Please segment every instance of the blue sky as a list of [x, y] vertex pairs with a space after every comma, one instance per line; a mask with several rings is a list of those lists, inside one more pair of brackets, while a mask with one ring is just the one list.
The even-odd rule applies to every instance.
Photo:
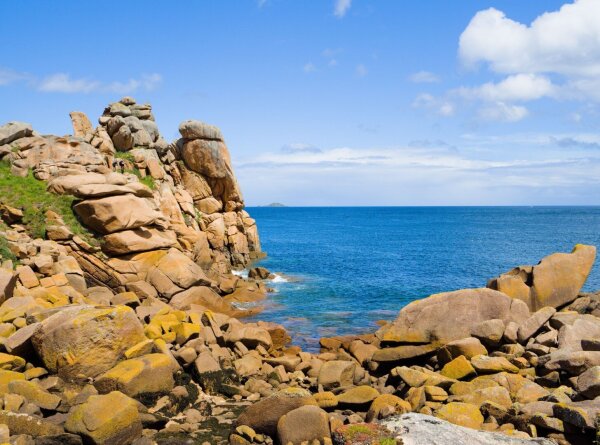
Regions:
[[0, 123], [12, 120], [31, 122], [40, 133], [70, 133], [69, 111], [82, 110], [95, 121], [106, 104], [126, 94], [152, 104], [162, 134], [169, 140], [176, 139], [178, 122], [193, 117], [219, 126], [224, 132], [248, 206], [278, 201], [291, 205], [487, 205], [600, 204], [600, 4], [597, 0], [526, 2], [522, 1], [414, 2], [355, 0], [290, 1], [286, 0], [231, 1], [0, 2], [0, 16], [6, 18], [0, 31]]

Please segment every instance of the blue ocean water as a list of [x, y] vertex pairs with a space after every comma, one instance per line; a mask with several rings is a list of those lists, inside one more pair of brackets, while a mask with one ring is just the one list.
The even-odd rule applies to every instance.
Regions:
[[[403, 306], [414, 300], [434, 293], [464, 288], [485, 286], [487, 280], [517, 265], [537, 263], [542, 257], [554, 252], [569, 252], [577, 242], [600, 246], [600, 207], [389, 207], [275, 208], [248, 208], [248, 212], [257, 220], [262, 246], [269, 256], [259, 264], [294, 279], [287, 282], [269, 282], [276, 291], [266, 300], [266, 310], [255, 318], [283, 323], [293, 336], [293, 342], [310, 350], [317, 348], [319, 337], [326, 336], [371, 332], [377, 327], [376, 320], [392, 319]], [[600, 261], [597, 261], [584, 290], [600, 289]]]

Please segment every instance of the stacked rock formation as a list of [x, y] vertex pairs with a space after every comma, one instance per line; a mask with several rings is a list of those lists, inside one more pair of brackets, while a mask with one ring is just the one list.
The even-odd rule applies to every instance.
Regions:
[[[598, 439], [600, 400], [600, 295], [580, 293], [595, 259], [595, 247], [578, 245], [571, 254], [553, 254], [534, 266], [522, 266], [489, 281], [489, 288], [467, 289], [434, 295], [405, 306], [395, 319], [369, 335], [321, 339], [321, 353], [311, 354], [291, 345], [286, 329], [274, 323], [244, 323], [238, 318], [254, 312], [238, 304], [263, 299], [271, 273], [250, 263], [261, 255], [255, 221], [247, 215], [220, 130], [193, 120], [180, 125], [181, 138], [171, 144], [160, 138], [150, 107], [126, 98], [106, 109], [95, 130], [84, 113], [71, 113], [75, 136], [40, 136], [27, 124], [13, 123], [0, 127], [1, 187], [12, 179], [23, 188], [43, 184], [50, 196], [73, 204], [44, 211], [44, 238], [33, 237], [30, 209], [16, 207], [7, 196], [0, 196], [0, 381], [0, 443], [43, 445], [60, 444], [304, 444], [399, 444], [404, 443], [567, 444], [590, 443]], [[235, 268], [250, 267], [247, 280], [232, 273]]]

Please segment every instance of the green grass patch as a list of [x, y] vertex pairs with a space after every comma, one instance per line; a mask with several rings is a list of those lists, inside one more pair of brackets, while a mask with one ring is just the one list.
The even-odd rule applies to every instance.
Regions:
[[13, 176], [10, 171], [10, 165], [6, 162], [0, 162], [0, 201], [10, 206], [22, 209], [24, 214], [23, 223], [28, 229], [33, 238], [45, 238], [46, 232], [46, 221], [45, 214], [49, 209], [60, 215], [73, 233], [80, 236], [91, 244], [97, 244], [91, 233], [84, 228], [73, 212], [72, 207], [75, 197], [67, 195], [57, 195], [46, 191], [46, 182], [36, 179], [30, 171], [26, 177]]
[[124, 160], [129, 162], [134, 167], [131, 169], [125, 169], [125, 172], [131, 173], [137, 176], [140, 182], [148, 187], [152, 190], [156, 190], [156, 184], [154, 180], [150, 175], [142, 176], [142, 175], [139, 169], [135, 167], [135, 158], [131, 152], [124, 152], [117, 151], [115, 154], [115, 158]]

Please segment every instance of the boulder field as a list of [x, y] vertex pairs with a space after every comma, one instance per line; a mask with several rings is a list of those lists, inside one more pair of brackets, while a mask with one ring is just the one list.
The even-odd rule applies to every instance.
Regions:
[[[0, 444], [50, 445], [67, 444], [145, 445], [198, 444], [381, 444], [585, 444], [600, 440], [600, 293], [580, 292], [596, 258], [594, 246], [577, 245], [571, 253], [552, 254], [535, 266], [520, 266], [489, 281], [487, 288], [455, 290], [415, 301], [401, 309], [396, 319], [365, 335], [321, 339], [321, 352], [312, 354], [290, 344], [290, 335], [278, 323], [242, 322], [244, 316], [258, 312], [268, 290], [269, 271], [252, 263], [262, 255], [256, 224], [245, 209], [221, 130], [198, 121], [184, 121], [178, 129], [182, 137], [168, 144], [160, 135], [150, 107], [127, 96], [105, 109], [95, 128], [84, 113], [72, 112], [73, 136], [39, 135], [29, 124], [14, 122], [0, 127], [0, 438]], [[248, 279], [233, 272], [248, 268]]]

